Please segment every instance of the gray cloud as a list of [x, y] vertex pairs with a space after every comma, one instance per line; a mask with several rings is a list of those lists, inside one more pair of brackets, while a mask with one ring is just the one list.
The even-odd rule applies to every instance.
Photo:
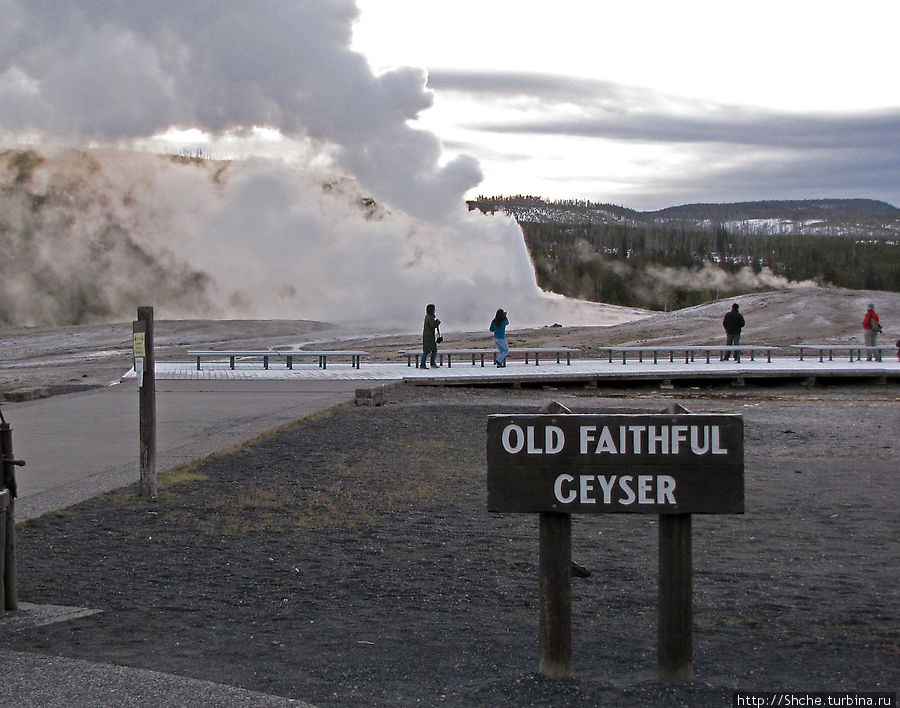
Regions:
[[[506, 110], [503, 121], [481, 120], [467, 122], [466, 129], [483, 134], [511, 134], [655, 144], [694, 154], [696, 167], [688, 174], [661, 174], [632, 188], [636, 198], [645, 206], [652, 202], [656, 207], [671, 203], [682, 194], [687, 200], [724, 201], [764, 198], [805, 198], [825, 196], [864, 196], [897, 202], [900, 179], [900, 108], [876, 111], [831, 113], [793, 113], [677, 97], [647, 89], [608, 82], [543, 74], [435, 71], [430, 73], [428, 84], [433, 90], [472, 96], [490, 106], [509, 107], [526, 98], [530, 109], [518, 120]], [[607, 181], [609, 177], [595, 176], [596, 180]]]
[[439, 91], [486, 95], [492, 97], [534, 97], [546, 101], [582, 103], [586, 101], [613, 106], [623, 102], [634, 103], [649, 99], [655, 95], [652, 91], [608, 81], [591, 80], [556, 74], [540, 74], [520, 72], [465, 71], [440, 69], [429, 71], [428, 86]]
[[704, 151], [689, 173], [668, 173], [661, 171], [655, 175], [643, 178], [640, 183], [623, 187], [625, 205], [638, 209], [651, 210], [684, 203], [749, 201], [772, 199], [858, 198], [875, 198], [894, 204], [897, 199], [896, 185], [900, 184], [900, 166], [895, 158], [872, 151], [813, 151], [808, 153], [762, 150], [736, 150], [728, 146], [718, 146]]
[[710, 116], [680, 117], [660, 113], [629, 115], [596, 115], [575, 119], [528, 120], [512, 124], [472, 123], [467, 128], [485, 132], [559, 135], [645, 142], [682, 143], [714, 143], [799, 149], [836, 148], [877, 148], [897, 145], [900, 140], [900, 110], [871, 114], [844, 116], [797, 116], [758, 111], [731, 111]]
[[436, 90], [475, 94], [495, 99], [526, 97], [537, 99], [551, 113], [554, 105], [568, 104], [580, 107], [583, 114], [580, 118], [554, 118], [522, 120], [511, 124], [487, 121], [471, 122], [466, 126], [472, 130], [501, 133], [543, 134], [651, 142], [711, 142], [809, 149], [820, 147], [874, 147], [900, 144], [900, 109], [840, 114], [797, 114], [674, 97], [645, 89], [608, 82], [540, 74], [437, 71], [430, 74], [428, 85]]
[[437, 136], [406, 124], [433, 103], [422, 69], [402, 68], [375, 77], [363, 56], [348, 49], [357, 12], [354, 0], [275, 0], [196, 2], [173, 0], [106, 2], [99, 0], [4, 0], [0, 50], [0, 128], [10, 134], [40, 134], [73, 141], [122, 141], [146, 137], [172, 127], [198, 127], [215, 134], [257, 126], [275, 127], [290, 138], [310, 138], [331, 145], [330, 154], [380, 196], [412, 212], [432, 218], [455, 208], [463, 192], [478, 183], [482, 174], [471, 159], [439, 164], [441, 149]]

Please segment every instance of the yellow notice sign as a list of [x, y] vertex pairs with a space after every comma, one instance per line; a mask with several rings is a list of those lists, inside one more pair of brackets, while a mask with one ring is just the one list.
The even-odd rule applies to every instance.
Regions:
[[141, 332], [133, 333], [133, 354], [135, 358], [146, 356], [145, 339], [145, 333]]

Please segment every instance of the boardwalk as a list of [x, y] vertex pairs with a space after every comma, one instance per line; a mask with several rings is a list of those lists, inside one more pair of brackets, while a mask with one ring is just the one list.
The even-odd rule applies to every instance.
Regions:
[[[883, 362], [819, 361], [815, 359], [800, 361], [798, 357], [773, 357], [771, 364], [764, 360], [735, 362], [731, 361], [659, 362], [610, 362], [605, 359], [573, 359], [571, 365], [542, 360], [540, 366], [513, 359], [505, 369], [459, 362], [453, 365], [421, 370], [399, 362], [364, 362], [358, 370], [347, 362], [336, 362], [323, 370], [314, 363], [295, 364], [292, 370], [278, 364], [265, 369], [259, 361], [238, 362], [234, 370], [226, 363], [206, 363], [198, 372], [195, 362], [156, 362], [157, 380], [227, 380], [362, 381], [403, 381], [414, 384], [449, 385], [523, 383], [614, 383], [720, 379], [724, 381], [771, 380], [793, 380], [811, 383], [819, 378], [870, 379], [877, 382], [900, 381], [900, 360], [885, 358]], [[134, 379], [133, 369], [124, 375], [123, 380]]]

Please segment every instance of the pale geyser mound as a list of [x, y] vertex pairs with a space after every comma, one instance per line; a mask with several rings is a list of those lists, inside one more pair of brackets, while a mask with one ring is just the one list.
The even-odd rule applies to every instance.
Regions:
[[430, 220], [375, 200], [350, 175], [308, 164], [301, 169], [273, 159], [217, 160], [107, 149], [45, 151], [9, 150], [0, 154], [0, 238], [5, 257], [0, 264], [0, 310], [7, 325], [76, 324], [132, 320], [137, 305], [152, 304], [161, 318], [291, 318], [380, 327], [405, 327], [421, 319], [426, 303], [437, 303], [443, 320], [457, 329], [482, 326], [500, 306], [512, 313], [518, 326], [552, 324], [612, 325], [646, 316], [644, 311], [575, 300], [540, 291], [520, 228], [513, 219], [460, 209]]

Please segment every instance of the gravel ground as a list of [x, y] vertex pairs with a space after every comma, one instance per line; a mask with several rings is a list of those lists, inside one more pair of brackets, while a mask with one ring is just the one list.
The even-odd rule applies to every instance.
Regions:
[[[617, 395], [599, 390], [389, 388], [385, 407], [339, 407], [233, 451], [163, 475], [159, 499], [145, 502], [126, 489], [29, 522], [19, 532], [19, 591], [22, 601], [98, 608], [103, 613], [2, 637], [4, 647], [163, 671], [303, 700], [323, 706], [451, 705], [456, 706], [731, 705], [733, 690], [896, 690], [900, 682], [897, 569], [900, 565], [896, 431], [900, 429], [897, 387], [756, 390], [636, 391]], [[592, 574], [573, 580], [574, 679], [552, 681], [538, 675], [537, 517], [530, 515], [497, 515], [486, 512], [485, 465], [486, 415], [499, 412], [533, 412], [555, 399], [577, 412], [618, 411], [653, 412], [676, 400], [694, 412], [741, 413], [745, 418], [746, 514], [694, 517], [694, 681], [670, 686], [656, 681], [656, 516], [583, 514], [573, 520], [574, 558]]]

